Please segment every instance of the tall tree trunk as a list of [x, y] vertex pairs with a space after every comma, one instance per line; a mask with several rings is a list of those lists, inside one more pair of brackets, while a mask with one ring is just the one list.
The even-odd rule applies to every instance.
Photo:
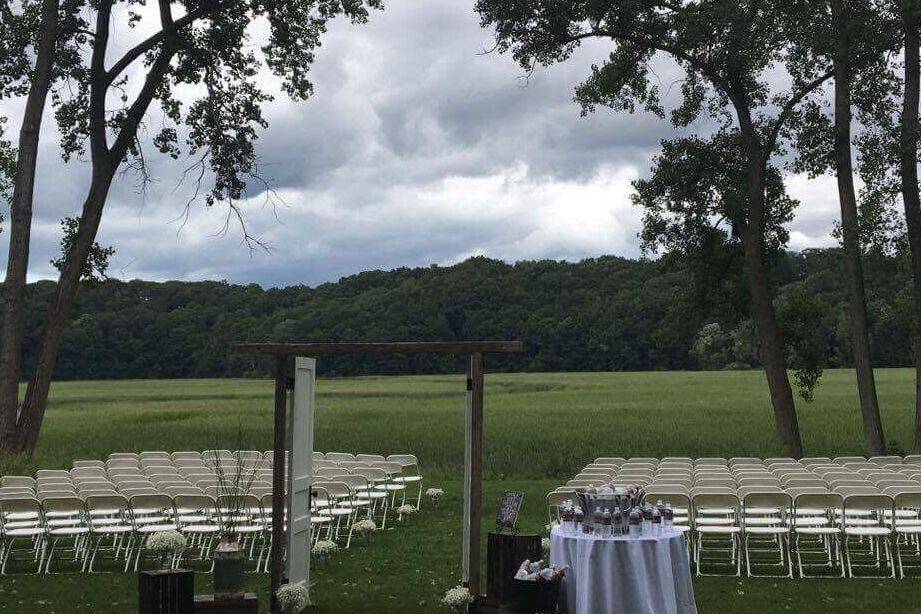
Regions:
[[754, 233], [749, 227], [742, 232], [742, 237], [749, 289], [760, 345], [760, 356], [765, 372], [768, 384], [778, 437], [784, 453], [791, 458], [800, 458], [804, 455], [794, 400], [785, 362], [782, 337], [771, 296], [764, 258], [764, 252], [760, 233]]
[[31, 83], [24, 110], [18, 145], [17, 160], [10, 214], [10, 232], [7, 269], [4, 285], [2, 340], [0, 347], [0, 450], [10, 452], [16, 447], [16, 427], [18, 408], [18, 391], [21, 374], [21, 360], [25, 291], [29, 258], [33, 195], [41, 125], [48, 92], [51, 86], [57, 24], [58, 0], [44, 0], [42, 4], [41, 29]]
[[166, 44], [151, 65], [143, 86], [126, 113], [120, 130], [111, 149], [106, 146], [106, 124], [104, 120], [104, 96], [108, 87], [104, 67], [104, 56], [108, 29], [108, 22], [112, 1], [101, 2], [97, 12], [98, 23], [92, 62], [92, 78], [90, 100], [90, 136], [93, 171], [91, 183], [83, 208], [76, 235], [68, 253], [59, 280], [54, 302], [46, 323], [34, 373], [28, 384], [18, 423], [18, 450], [32, 455], [35, 449], [47, 404], [49, 389], [65, 323], [77, 291], [87, 258], [97, 234], [109, 190], [117, 170], [135, 139], [138, 128], [165, 75], [170, 69], [170, 63], [178, 48], [174, 44]]
[[97, 233], [109, 189], [117, 166], [104, 162], [94, 173], [73, 245], [66, 257], [65, 264], [59, 279], [54, 302], [46, 323], [34, 373], [27, 386], [18, 427], [19, 431], [18, 451], [32, 455], [37, 442], [46, 407], [51, 380], [65, 324], [82, 276], [84, 265]]
[[908, 242], [910, 247], [914, 305], [912, 322], [913, 350], [916, 372], [914, 453], [921, 453], [921, 199], [919, 193], [917, 164], [918, 144], [919, 68], [919, 25], [918, 12], [915, 0], [910, 0], [905, 7], [904, 94], [900, 138], [901, 186], [907, 229]]
[[859, 399], [866, 441], [870, 453], [874, 455], [886, 455], [885, 437], [882, 426], [872, 363], [860, 240], [858, 226], [858, 211], [853, 178], [851, 147], [851, 78], [849, 64], [849, 45], [842, 3], [838, 0], [832, 0], [831, 5], [838, 27], [838, 46], [835, 59], [835, 135], [834, 148], [836, 173], [842, 224], [842, 234], [849, 294], [849, 302], [852, 327], [852, 340]]
[[745, 103], [737, 100], [736, 105], [743, 144], [747, 159], [747, 170], [749, 217], [740, 230], [753, 313], [759, 334], [760, 354], [769, 388], [779, 442], [785, 454], [793, 458], [802, 458], [803, 450], [795, 404], [786, 366], [782, 336], [772, 299], [765, 258], [763, 233], [765, 209], [764, 178], [765, 166], [761, 143]]

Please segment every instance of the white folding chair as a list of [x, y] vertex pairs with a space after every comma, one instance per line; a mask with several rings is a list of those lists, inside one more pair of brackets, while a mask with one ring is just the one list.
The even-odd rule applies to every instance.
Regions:
[[793, 569], [790, 550], [788, 515], [792, 505], [791, 497], [778, 489], [770, 490], [763, 486], [753, 486], [755, 490], [742, 495], [743, 518], [742, 531], [746, 570], [748, 577], [776, 577], [776, 574], [758, 574], [753, 571], [752, 555], [765, 552], [778, 553], [777, 563], [763, 563], [759, 560], [758, 565], [768, 565], [780, 568], [785, 576], [793, 578]]
[[[848, 576], [854, 577], [854, 567], [861, 567], [875, 569], [881, 574], [885, 564], [889, 566], [889, 573], [868, 577], [888, 577], [895, 578], [896, 572], [891, 546], [892, 528], [886, 523], [886, 512], [893, 515], [893, 498], [882, 494], [849, 494], [844, 496], [841, 521], [843, 530], [845, 558]], [[851, 545], [855, 539], [866, 547], [858, 553], [853, 553]], [[859, 561], [854, 560], [856, 556], [860, 557]]]
[[726, 574], [705, 573], [702, 563], [710, 562], [709, 555], [714, 552], [728, 554], [728, 561], [725, 557], [720, 562], [735, 569], [732, 575], [741, 576], [741, 559], [739, 543], [739, 537], [742, 531], [740, 507], [740, 502], [737, 496], [727, 489], [723, 492], [692, 492], [692, 521], [695, 534], [693, 553], [697, 576]]
[[[802, 492], [794, 495], [794, 510], [792, 520], [797, 566], [801, 578], [812, 577], [806, 574], [806, 568], [820, 567], [833, 572], [836, 564], [840, 569], [840, 576], [844, 578], [845, 570], [841, 553], [841, 529], [836, 516], [843, 507], [843, 497], [837, 493]], [[821, 563], [811, 562], [814, 554], [820, 556]]]

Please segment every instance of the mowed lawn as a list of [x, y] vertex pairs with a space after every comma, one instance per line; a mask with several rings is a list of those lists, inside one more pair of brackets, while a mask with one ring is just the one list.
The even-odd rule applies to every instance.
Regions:
[[[541, 532], [547, 518], [542, 495], [597, 456], [779, 456], [766, 385], [761, 372], [653, 372], [643, 373], [488, 374], [486, 384], [486, 503], [484, 528], [488, 530], [495, 505], [504, 489], [525, 490], [522, 529]], [[371, 546], [357, 545], [314, 572], [314, 596], [320, 612], [440, 612], [439, 597], [459, 580], [464, 392], [463, 376], [325, 378], [318, 383], [316, 445], [318, 450], [381, 453], [412, 452], [418, 456], [428, 485], [445, 488], [447, 495], [439, 509], [428, 507], [408, 524], [377, 534]], [[40, 468], [69, 468], [72, 459], [103, 459], [112, 451], [195, 450], [218, 447], [266, 450], [271, 446], [272, 382], [252, 380], [158, 380], [154, 381], [65, 382], [53, 385], [51, 402], [36, 457], [0, 461], [0, 474], [30, 472]], [[706, 578], [694, 580], [700, 612], [843, 612], [871, 608], [889, 612], [917, 612], [918, 581], [840, 580], [749, 580]], [[0, 612], [136, 612], [136, 577], [132, 574], [64, 574], [44, 577], [17, 575], [0, 578]], [[807, 455], [864, 454], [853, 372], [831, 370], [824, 375], [814, 403], [799, 402], [800, 422]], [[890, 369], [876, 372], [880, 399], [891, 452], [903, 454], [911, 447], [914, 377], [912, 370]], [[249, 581], [265, 602], [267, 577], [253, 574]], [[208, 575], [196, 578], [206, 593]]]

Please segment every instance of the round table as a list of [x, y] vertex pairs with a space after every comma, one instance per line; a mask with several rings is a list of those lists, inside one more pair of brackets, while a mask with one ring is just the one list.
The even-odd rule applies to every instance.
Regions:
[[568, 614], [693, 614], [697, 612], [683, 533], [677, 529], [662, 529], [659, 533], [637, 536], [599, 537], [564, 531], [560, 525], [555, 525], [551, 532], [551, 561], [553, 565], [568, 567], [563, 578], [561, 599], [563, 611]]

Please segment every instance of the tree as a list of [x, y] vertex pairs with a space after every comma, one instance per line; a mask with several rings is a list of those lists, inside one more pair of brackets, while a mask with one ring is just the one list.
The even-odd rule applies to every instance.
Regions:
[[[9, 253], [5, 280], [2, 337], [0, 348], [0, 449], [11, 451], [16, 448], [10, 445], [16, 437], [25, 293], [32, 219], [32, 204], [41, 124], [48, 93], [54, 78], [54, 57], [63, 57], [73, 62], [73, 47], [59, 44], [58, 38], [59, 0], [43, 0], [38, 4], [24, 0], [20, 14], [14, 14], [8, 2], [3, 3], [0, 36], [4, 48], [0, 50], [0, 85], [0, 97], [27, 94], [20, 131], [10, 204], [10, 224]], [[34, 65], [29, 60], [30, 53], [34, 53]]]
[[[88, 152], [91, 164], [90, 183], [77, 224], [64, 254], [56, 291], [42, 335], [34, 369], [21, 405], [17, 398], [20, 364], [22, 311], [10, 297], [21, 291], [28, 257], [31, 202], [13, 200], [13, 220], [18, 239], [10, 242], [10, 263], [20, 263], [7, 278], [0, 419], [5, 427], [0, 447], [7, 452], [33, 452], [38, 437], [65, 322], [81, 280], [85, 275], [110, 188], [119, 168], [125, 166], [139, 174], [142, 183], [148, 179], [141, 128], [151, 105], [158, 102], [164, 116], [163, 126], [151, 139], [156, 150], [178, 160], [184, 148], [193, 161], [188, 170], [196, 179], [196, 188], [212, 181], [203, 198], [206, 205], [226, 204], [229, 215], [239, 220], [248, 244], [258, 242], [246, 232], [242, 209], [244, 197], [265, 189], [254, 144], [260, 129], [266, 126], [261, 107], [272, 97], [259, 86], [257, 76], [264, 65], [282, 81], [282, 90], [294, 100], [305, 100], [313, 92], [308, 72], [329, 20], [342, 13], [354, 22], [365, 22], [370, 8], [380, 8], [380, 0], [206, 0], [179, 2], [158, 0], [156, 15], [138, 10], [142, 3], [132, 0], [96, 0], [91, 3], [72, 0], [40, 16], [41, 33], [51, 32], [56, 49], [71, 49], [74, 53], [55, 53], [51, 73], [69, 84], [51, 93], [65, 159]], [[116, 17], [125, 15], [122, 32], [141, 24], [140, 31], [151, 31], [107, 67], [110, 34]], [[32, 74], [28, 97], [42, 97], [45, 81], [38, 82], [39, 65], [17, 73], [22, 81]], [[266, 23], [269, 37], [256, 53], [249, 42], [254, 29]], [[198, 95], [188, 104], [174, 93], [180, 88]], [[34, 180], [34, 160], [25, 175], [30, 188]], [[24, 150], [20, 147], [20, 166], [24, 166]]]
[[651, 58], [666, 54], [684, 70], [683, 103], [671, 114], [672, 123], [685, 128], [706, 111], [725, 131], [731, 123], [737, 131], [745, 169], [745, 197], [733, 230], [743, 246], [752, 309], [759, 335], [761, 359], [767, 378], [780, 442], [786, 454], [799, 458], [803, 453], [794, 400], [786, 369], [782, 336], [773, 304], [765, 251], [769, 218], [765, 189], [768, 162], [776, 148], [779, 135], [798, 103], [832, 77], [832, 72], [790, 74], [792, 84], [786, 93], [774, 92], [766, 74], [784, 60], [791, 46], [783, 35], [785, 22], [800, 8], [799, 3], [782, 0], [775, 2], [717, 0], [692, 3], [652, 0], [607, 1], [581, 0], [535, 0], [527, 3], [513, 0], [478, 0], [476, 5], [483, 25], [495, 27], [498, 51], [511, 53], [526, 69], [567, 60], [581, 41], [591, 38], [608, 39], [615, 47], [602, 67], [593, 67], [591, 76], [577, 91], [577, 99], [588, 112], [598, 105], [633, 112], [638, 105], [664, 117], [657, 86], [650, 81]]
[[915, 433], [913, 447], [914, 453], [921, 453], [921, 199], [918, 181], [919, 129], [919, 91], [921, 87], [921, 63], [918, 50], [921, 45], [921, 7], [916, 0], [905, 0], [901, 7], [904, 36], [904, 89], [899, 138], [899, 153], [901, 188], [907, 232], [906, 237], [910, 252], [914, 306], [913, 313], [913, 350], [915, 357], [916, 378], [915, 411]]
[[803, 66], [819, 63], [830, 67], [834, 72], [833, 121], [829, 121], [822, 100], [809, 102], [794, 123], [795, 160], [794, 169], [814, 177], [832, 170], [836, 176], [841, 217], [839, 232], [845, 256], [845, 272], [848, 282], [852, 348], [858, 387], [858, 395], [867, 446], [872, 455], [885, 455], [886, 447], [876, 389], [870, 341], [870, 332], [862, 257], [863, 247], [860, 229], [860, 218], [853, 174], [851, 123], [855, 87], [858, 101], [866, 108], [877, 104], [880, 85], [886, 83], [886, 52], [892, 45], [885, 33], [887, 22], [869, 3], [862, 0], [829, 0], [827, 5], [803, 15], [804, 19], [790, 23], [790, 37], [800, 48], [788, 61], [788, 69], [795, 73]]

